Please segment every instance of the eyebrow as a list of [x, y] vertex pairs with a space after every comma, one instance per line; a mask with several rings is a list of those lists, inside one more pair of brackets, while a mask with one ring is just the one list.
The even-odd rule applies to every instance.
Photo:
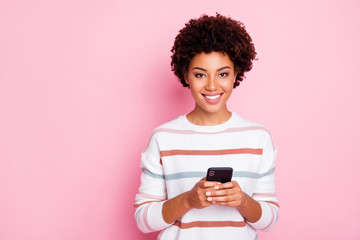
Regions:
[[[217, 70], [217, 71], [221, 71], [225, 69], [232, 69], [228, 66], [223, 66], [225, 67], [222, 67], [218, 69]], [[191, 70], [197, 69], [203, 71], [205, 71], [206, 73], [207, 70], [203, 68], [199, 67], [195, 67]]]

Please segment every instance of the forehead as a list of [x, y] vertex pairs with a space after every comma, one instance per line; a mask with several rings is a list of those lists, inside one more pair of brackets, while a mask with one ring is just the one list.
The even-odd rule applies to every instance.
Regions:
[[234, 66], [233, 62], [231, 61], [229, 57], [226, 53], [218, 52], [213, 52], [209, 53], [201, 52], [203, 53], [196, 54], [192, 59], [190, 62], [189, 66], [189, 70], [193, 69], [194, 67], [198, 67], [203, 68], [209, 70], [214, 70], [227, 66], [231, 68], [235, 67]]

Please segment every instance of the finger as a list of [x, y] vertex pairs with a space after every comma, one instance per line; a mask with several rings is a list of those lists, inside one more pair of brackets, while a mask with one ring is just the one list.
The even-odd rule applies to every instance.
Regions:
[[216, 185], [220, 184], [220, 183], [213, 181], [206, 181], [206, 177], [203, 177], [199, 182], [199, 186], [203, 188], [216, 186]]
[[212, 196], [207, 198], [208, 201], [219, 203], [224, 203], [237, 202], [241, 202], [241, 196], [237, 195], [228, 195], [224, 196]]
[[201, 183], [200, 181], [201, 187], [206, 188], [213, 188], [214, 190], [214, 187], [219, 185], [220, 184], [219, 182], [211, 181], [202, 181]]
[[202, 189], [204, 190], [204, 194], [206, 198], [207, 201], [212, 202], [212, 197], [224, 196], [231, 195], [235, 195], [237, 192], [233, 190], [226, 189], [224, 190], [220, 190], [220, 193], [219, 190], [215, 190], [215, 187], [219, 186], [217, 185], [214, 187], [206, 188]]
[[206, 192], [206, 195], [209, 196], [222, 196], [233, 195], [237, 193], [235, 190], [231, 189], [222, 189], [224, 190], [219, 190], [215, 191], [213, 190]]
[[219, 185], [219, 189], [235, 188], [235, 187], [239, 186], [238, 182], [236, 181], [230, 181], [232, 182], [227, 182]]
[[233, 201], [223, 202], [217, 201], [213, 201], [210, 203], [224, 206], [237, 207], [241, 205], [242, 204], [238, 201]]

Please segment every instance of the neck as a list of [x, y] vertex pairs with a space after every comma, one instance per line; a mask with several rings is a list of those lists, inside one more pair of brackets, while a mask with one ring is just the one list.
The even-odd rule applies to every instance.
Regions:
[[227, 121], [231, 118], [231, 113], [225, 106], [221, 111], [213, 113], [204, 111], [204, 110], [197, 106], [196, 106], [193, 111], [186, 115], [187, 119], [192, 123], [198, 125], [205, 125], [209, 126], [214, 125], [218, 125], [223, 123]]

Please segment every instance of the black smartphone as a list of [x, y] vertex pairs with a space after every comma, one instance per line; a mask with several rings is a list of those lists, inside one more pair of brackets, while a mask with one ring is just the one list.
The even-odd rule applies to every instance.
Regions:
[[220, 183], [230, 182], [232, 178], [233, 170], [231, 167], [210, 167], [207, 171], [206, 181], [213, 181], [222, 182]]

